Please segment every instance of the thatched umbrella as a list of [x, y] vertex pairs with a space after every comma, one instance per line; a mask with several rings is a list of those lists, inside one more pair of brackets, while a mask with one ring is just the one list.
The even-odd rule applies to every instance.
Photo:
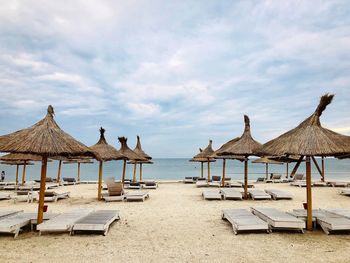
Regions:
[[197, 159], [198, 160], [202, 159], [206, 160], [206, 161], [208, 165], [208, 183], [210, 180], [210, 162], [213, 158], [212, 156], [214, 153], [214, 151], [212, 147], [212, 140], [209, 140], [209, 143], [207, 147], [202, 151], [193, 157], [193, 159]]
[[[142, 175], [143, 177], [142, 170], [142, 164], [153, 164], [153, 161], [147, 160], [140, 161], [132, 160], [127, 163], [129, 164], [133, 164], [135, 165], [140, 164], [140, 179], [138, 180], [142, 181]], [[134, 175], [135, 173], [134, 177], [136, 178], [136, 173], [134, 169]], [[136, 179], [133, 179], [133, 181], [136, 181]]]
[[145, 153], [142, 148], [140, 140], [140, 138], [137, 134], [137, 143], [133, 151], [138, 155], [144, 159], [146, 159], [143, 161], [138, 161], [134, 160], [134, 171], [133, 180], [135, 183], [136, 179], [136, 171], [137, 163], [141, 164], [140, 165], [140, 182], [142, 179], [142, 164], [153, 164], [153, 162], [148, 162], [147, 160], [151, 160], [152, 158], [152, 157]]
[[244, 161], [244, 156], [234, 155], [224, 155], [220, 156], [216, 154], [219, 152], [221, 152], [231, 145], [239, 139], [239, 137], [237, 137], [225, 143], [217, 150], [216, 150], [212, 156], [213, 158], [218, 159], [222, 159], [223, 161], [222, 181], [221, 184], [223, 188], [225, 186], [226, 168], [226, 160], [235, 160]]
[[[192, 158], [188, 161], [193, 162], [200, 162], [201, 164], [201, 178], [203, 178], [203, 163], [207, 163], [208, 161], [208, 159], [206, 158], [198, 158], [194, 157]], [[216, 160], [214, 159], [210, 159], [209, 162], [216, 162]], [[200, 154], [203, 151], [200, 147], [199, 150]]]
[[122, 182], [124, 184], [126, 170], [126, 166], [127, 160], [134, 160], [139, 161], [148, 160], [138, 155], [132, 150], [128, 147], [127, 142], [127, 138], [125, 137], [118, 137], [118, 139], [121, 145], [121, 147], [119, 150], [120, 153], [125, 157], [123, 165]]
[[[25, 181], [26, 170], [26, 166], [27, 162], [32, 161], [41, 161], [41, 156], [32, 154], [14, 153], [9, 153], [11, 154], [7, 154], [0, 157], [0, 160], [5, 161], [16, 161], [23, 162], [23, 168], [22, 179], [21, 184], [24, 185]], [[18, 182], [18, 180], [17, 179], [16, 182], [16, 186]], [[18, 169], [18, 166], [17, 167]]]
[[266, 174], [266, 179], [268, 179], [268, 165], [271, 164], [277, 164], [281, 165], [284, 163], [279, 161], [278, 161], [271, 159], [270, 159], [267, 157], [262, 157], [258, 159], [257, 159], [251, 162], [254, 163], [261, 163], [265, 164], [266, 168], [265, 166]]
[[261, 144], [253, 139], [251, 135], [250, 126], [250, 121], [248, 116], [244, 114], [245, 129], [241, 137], [240, 136], [238, 140], [235, 140], [224, 149], [215, 153], [219, 156], [232, 155], [240, 155], [245, 157], [244, 164], [244, 191], [245, 199], [247, 199], [248, 195], [248, 187], [247, 189], [248, 181], [248, 157], [256, 154], [256, 150], [260, 148]]
[[99, 165], [99, 169], [98, 190], [98, 200], [102, 200], [101, 190], [102, 192], [102, 178], [103, 162], [114, 160], [121, 160], [126, 158], [116, 149], [112, 146], [108, 144], [104, 136], [105, 130], [101, 126], [100, 131], [100, 138], [98, 142], [94, 145], [90, 147], [94, 152], [98, 153], [100, 157]]
[[94, 162], [89, 158], [73, 158], [75, 159], [70, 159], [66, 161], [63, 162], [63, 164], [77, 164], [77, 182], [80, 182], [80, 170], [81, 164], [91, 164]]
[[18, 185], [18, 178], [19, 170], [19, 166], [26, 165], [26, 166], [29, 165], [33, 165], [35, 164], [27, 161], [4, 161], [2, 162], [1, 163], [1, 164], [8, 165], [16, 165], [16, 171], [15, 184]]
[[24, 153], [35, 154], [42, 156], [42, 161], [39, 200], [37, 221], [39, 225], [43, 220], [44, 195], [45, 193], [45, 186], [47, 167], [47, 158], [53, 156], [74, 156], [79, 155], [96, 157], [92, 150], [69, 135], [62, 130], [60, 128], [54, 120], [54, 111], [51, 105], [48, 108], [46, 117], [32, 126], [28, 128], [6, 135], [0, 136], [0, 152]]
[[336, 133], [328, 129], [322, 127], [320, 121], [320, 117], [327, 106], [331, 103], [334, 96], [327, 94], [321, 97], [320, 102], [314, 113], [295, 128], [266, 143], [259, 151], [261, 154], [270, 155], [298, 155], [302, 158], [306, 155], [306, 171], [307, 193], [307, 229], [312, 231], [312, 205], [311, 182], [311, 167], [310, 158], [316, 156], [332, 156], [350, 153], [350, 137]]

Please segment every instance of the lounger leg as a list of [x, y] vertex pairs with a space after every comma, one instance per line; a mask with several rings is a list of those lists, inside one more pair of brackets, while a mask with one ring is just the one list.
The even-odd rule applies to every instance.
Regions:
[[17, 238], [19, 233], [20, 229], [16, 229], [16, 231], [14, 233], [14, 238]]
[[320, 225], [323, 231], [328, 235], [330, 234], [329, 230], [321, 223]]

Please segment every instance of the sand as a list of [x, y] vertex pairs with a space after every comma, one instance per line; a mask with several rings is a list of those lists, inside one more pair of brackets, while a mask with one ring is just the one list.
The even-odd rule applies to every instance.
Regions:
[[[174, 183], [164, 183], [156, 190], [150, 190], [150, 198], [144, 202], [120, 202], [108, 203], [95, 201], [97, 185], [81, 185], [60, 187], [60, 191], [71, 191], [71, 198], [54, 203], [49, 203], [48, 211], [53, 212], [61, 212], [80, 207], [90, 207], [101, 209], [120, 209], [121, 220], [112, 225], [107, 236], [79, 234], [72, 236], [65, 234], [47, 234], [40, 236], [35, 232], [24, 231], [15, 239], [9, 235], [0, 234], [0, 262], [142, 262], [350, 262], [350, 235], [326, 235], [321, 230], [317, 230], [303, 234], [290, 232], [256, 233], [234, 235], [231, 226], [228, 222], [221, 219], [221, 210], [225, 208], [247, 208], [254, 206], [274, 207], [285, 211], [300, 208], [305, 200], [305, 188], [292, 187], [286, 184], [256, 184], [257, 188], [273, 187], [292, 192], [295, 196], [293, 200], [270, 201], [204, 201], [201, 196], [202, 189], [190, 184]], [[321, 188], [313, 188], [314, 208], [350, 208], [350, 198], [339, 195], [336, 188]], [[15, 204], [11, 201], [0, 201], [0, 209], [22, 209], [28, 212], [37, 210], [37, 203], [30, 204], [20, 203]]]

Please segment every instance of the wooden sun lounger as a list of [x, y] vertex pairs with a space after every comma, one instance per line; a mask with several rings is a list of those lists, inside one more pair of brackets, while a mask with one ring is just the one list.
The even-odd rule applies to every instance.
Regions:
[[224, 189], [220, 189], [220, 192], [223, 197], [224, 200], [242, 200], [242, 193], [239, 191], [235, 189], [231, 188], [226, 188]]
[[[291, 212], [286, 212], [289, 214], [300, 219], [301, 219], [306, 222], [307, 220], [307, 210], [303, 209], [295, 209]], [[323, 211], [319, 209], [313, 209], [312, 212], [312, 220], [314, 224], [314, 227], [316, 227], [316, 223], [317, 217], [325, 216], [324, 215], [324, 211]]]
[[289, 184], [292, 186], [302, 187], [306, 187], [307, 186], [306, 181], [307, 180], [297, 180], [292, 182]]
[[61, 214], [53, 218], [38, 225], [37, 226], [37, 230], [39, 231], [39, 235], [40, 235], [44, 232], [71, 232], [74, 225], [77, 221], [86, 216], [92, 212], [93, 212], [93, 209], [89, 208], [84, 208], [86, 209], [77, 209], [64, 213]]
[[47, 202], [56, 202], [60, 199], [66, 199], [70, 197], [70, 192], [64, 192], [60, 193], [53, 191], [46, 191], [44, 201]]
[[316, 182], [312, 182], [313, 186], [318, 187], [324, 187], [328, 186], [328, 183], [320, 181], [314, 181]]
[[293, 197], [293, 195], [287, 192], [277, 189], [265, 189], [265, 192], [270, 195], [271, 195], [271, 196], [274, 200], [285, 199], [292, 199]]
[[304, 221], [289, 214], [285, 212], [272, 208], [252, 207], [251, 209], [252, 213], [256, 215], [263, 220], [268, 223], [271, 230], [273, 229], [288, 230], [296, 230], [302, 232], [300, 233], [304, 233], [305, 223]]
[[3, 233], [7, 233], [14, 234], [14, 239], [18, 236], [20, 229], [25, 226], [30, 225], [31, 219], [31, 217], [30, 213], [18, 213], [11, 215], [1, 219], [0, 222], [0, 232]]
[[234, 233], [234, 234], [238, 234], [238, 232], [243, 231], [265, 231], [269, 234], [269, 227], [267, 223], [258, 217], [254, 215], [250, 212], [244, 209], [223, 209], [222, 219], [229, 221], [232, 225]]
[[206, 200], [221, 200], [222, 198], [221, 194], [219, 189], [215, 190], [203, 190], [202, 195], [202, 197]]
[[342, 195], [350, 196], [350, 189], [340, 189], [339, 193]]
[[230, 187], [241, 188], [243, 187], [242, 183], [238, 182], [231, 182], [230, 185]]
[[264, 191], [260, 189], [249, 189], [248, 192], [253, 200], [270, 200], [271, 198], [271, 196]]
[[208, 184], [206, 180], [198, 180], [196, 183], [196, 187], [208, 187]]
[[36, 198], [37, 193], [36, 195], [33, 191], [22, 190], [18, 190], [16, 193], [16, 195], [12, 195], [11, 198], [14, 202], [14, 203], [21, 202], [25, 202], [29, 203], [33, 202]]
[[131, 182], [124, 187], [127, 189], [141, 189], [141, 184], [138, 182], [134, 183], [136, 182]]
[[[254, 188], [255, 187], [254, 184], [248, 182], [247, 184], [247, 188]], [[244, 187], [244, 182], [237, 182], [241, 184], [241, 187]]]
[[340, 208], [338, 209], [322, 209], [322, 211], [326, 211], [325, 212], [341, 216], [345, 217], [349, 219], [350, 219], [350, 209], [344, 209]]
[[211, 187], [220, 187], [221, 186], [221, 182], [216, 181], [212, 181], [208, 183], [208, 186]]
[[350, 231], [350, 219], [340, 215], [334, 213], [330, 213], [325, 211], [325, 215], [323, 216], [317, 217], [317, 222], [321, 227], [323, 230], [327, 235], [331, 233], [331, 232], [340, 231]]
[[157, 189], [158, 185], [155, 181], [145, 181], [143, 185], [142, 184], [142, 188], [147, 189]]
[[184, 177], [186, 178], [182, 181], [185, 183], [192, 183], [190, 184], [196, 183], [196, 180], [195, 182], [194, 177]]
[[349, 182], [343, 182], [335, 181], [333, 182], [328, 182], [328, 186], [329, 185], [333, 187], [347, 187], [349, 186]]
[[6, 211], [0, 210], [0, 220], [9, 216], [11, 216], [18, 213], [23, 212], [23, 210], [14, 210], [10, 211], [4, 210]]
[[76, 231], [92, 231], [103, 232], [103, 235], [106, 235], [111, 224], [115, 221], [120, 219], [118, 210], [99, 210], [93, 212], [77, 221], [74, 225], [73, 228], [73, 234], [75, 230]]
[[11, 199], [10, 194], [8, 194], [0, 193], [0, 200], [7, 200]]
[[133, 191], [135, 192], [130, 192], [125, 195], [125, 200], [128, 201], [145, 201], [148, 197], [149, 199], [149, 195], [148, 191]]
[[59, 183], [46, 183], [46, 189], [51, 189], [58, 188], [59, 187]]

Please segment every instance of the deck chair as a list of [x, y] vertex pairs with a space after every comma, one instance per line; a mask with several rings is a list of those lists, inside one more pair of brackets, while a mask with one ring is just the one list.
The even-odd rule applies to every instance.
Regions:
[[258, 177], [256, 181], [256, 183], [260, 183], [265, 182], [265, 177]]
[[296, 173], [292, 179], [293, 181], [297, 181], [304, 180], [304, 174], [300, 174], [298, 173], [297, 175]]
[[76, 179], [72, 177], [63, 177], [63, 185], [73, 185], [77, 184]]
[[185, 183], [191, 183], [192, 184], [196, 182], [196, 180], [194, 180], [194, 177], [184, 177], [186, 178], [182, 181]]
[[33, 202], [36, 198], [37, 193], [33, 192], [34, 191], [22, 190], [17, 190], [15, 193], [15, 195], [12, 195], [11, 198], [14, 202], [14, 203], [21, 202], [25, 202], [29, 203]]
[[74, 234], [76, 230], [77, 231], [101, 232], [102, 232], [104, 236], [105, 235], [106, 235], [108, 231], [111, 224], [115, 221], [120, 219], [118, 210], [97, 210], [80, 219], [74, 224], [72, 234]]
[[220, 193], [223, 197], [224, 200], [242, 200], [242, 193], [239, 191], [235, 189], [231, 188], [223, 188], [225, 189], [220, 189]]
[[217, 190], [203, 190], [202, 195], [202, 197], [206, 200], [221, 200], [222, 198], [221, 194], [219, 189]]
[[149, 199], [149, 195], [148, 191], [135, 191], [131, 192], [128, 192], [125, 196], [125, 200], [128, 201], [145, 201], [148, 197]]
[[292, 199], [293, 197], [293, 195], [287, 192], [277, 189], [265, 189], [265, 192], [270, 195], [271, 195], [271, 196], [274, 200], [287, 199]]
[[10, 194], [0, 193], [0, 200], [6, 200], [11, 199]]
[[114, 182], [114, 178], [112, 183], [112, 181], [107, 181], [108, 195], [104, 195], [103, 198], [106, 202], [117, 201], [123, 201], [125, 198], [125, 193], [124, 191], [122, 182]]
[[0, 220], [9, 216], [11, 216], [18, 213], [23, 212], [23, 210], [0, 210]]
[[256, 216], [249, 211], [248, 211], [244, 209], [223, 209], [222, 219], [229, 221], [232, 225], [235, 236], [236, 235], [241, 231], [265, 231], [269, 234], [269, 227], [267, 223]]
[[[328, 210], [321, 210], [324, 211], [324, 215], [322, 216], [317, 217], [317, 223], [320, 225], [323, 230], [327, 235], [334, 232], [342, 231], [350, 231], [350, 218], [346, 217], [342, 215], [342, 209], [338, 210], [338, 211], [330, 209], [326, 209]], [[343, 211], [348, 215], [349, 211], [350, 210], [346, 211]]]
[[306, 181], [307, 180], [297, 180], [292, 182], [289, 184], [292, 186], [302, 187], [306, 187], [307, 186]]
[[154, 180], [147, 180], [147, 182], [146, 180], [142, 186], [142, 188], [147, 189], [157, 189], [158, 185]]
[[305, 223], [304, 221], [285, 212], [278, 210], [274, 208], [252, 207], [251, 206], [251, 210], [253, 214], [254, 214], [263, 220], [268, 223], [271, 230], [275, 229], [284, 230], [294, 230], [299, 231], [304, 234]]
[[209, 186], [207, 180], [203, 179], [205, 180], [197, 180], [196, 185], [196, 187], [208, 187]]
[[271, 173], [270, 179], [266, 180], [266, 183], [280, 183], [284, 181], [281, 179], [282, 175], [281, 174]]
[[31, 221], [31, 217], [30, 213], [25, 213], [19, 212], [21, 213], [16, 213], [14, 214], [1, 219], [0, 222], [0, 233], [7, 233], [14, 234], [15, 239], [18, 235], [22, 227], [29, 226]]
[[44, 200], [46, 202], [56, 202], [61, 199], [66, 199], [70, 197], [70, 192], [63, 192], [61, 193], [53, 191], [45, 191], [45, 195]]
[[[247, 184], [247, 188], [254, 188], [254, 184], [248, 182]], [[241, 184], [241, 187], [244, 187], [244, 182], [241, 181], [237, 182]]]
[[82, 218], [93, 212], [93, 209], [89, 208], [80, 208], [82, 209], [77, 209], [67, 212], [61, 214], [53, 218], [42, 223], [37, 225], [37, 230], [39, 231], [39, 235], [40, 235], [44, 232], [67, 232], [71, 233], [72, 230], [75, 223]]
[[322, 209], [322, 211], [326, 211], [325, 212], [341, 216], [345, 217], [349, 219], [350, 219], [350, 209], [343, 209], [339, 208], [341, 209]]
[[243, 187], [242, 183], [238, 182], [231, 182], [230, 185], [230, 187], [238, 188], [242, 188]]
[[[306, 222], [307, 220], [307, 210], [303, 209], [292, 209], [294, 210], [290, 212], [286, 212], [289, 214], [300, 219], [301, 219]], [[317, 217], [321, 217], [324, 216], [325, 212], [319, 209], [313, 209], [312, 212], [312, 221], [314, 225], [314, 227], [316, 227], [316, 223]]]
[[347, 182], [334, 181], [332, 182], [328, 182], [327, 184], [333, 187], [348, 187], [349, 183]]
[[260, 189], [249, 189], [248, 192], [252, 199], [255, 200], [270, 200], [271, 198], [271, 196], [264, 191]]
[[350, 189], [340, 189], [339, 193], [342, 195], [349, 196], [350, 196]]

